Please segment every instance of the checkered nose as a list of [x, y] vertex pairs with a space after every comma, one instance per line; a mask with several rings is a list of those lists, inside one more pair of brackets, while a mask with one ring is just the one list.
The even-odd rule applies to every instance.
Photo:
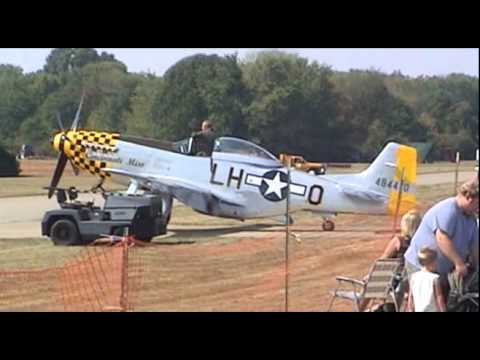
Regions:
[[[119, 138], [119, 134], [115, 133], [98, 132], [85, 130], [74, 131], [70, 130], [65, 133], [65, 141], [63, 141], [63, 151], [76, 167], [87, 171], [94, 175], [102, 177], [109, 177], [109, 175], [101, 170], [107, 166], [107, 163], [104, 158], [98, 159], [97, 156], [102, 156], [104, 149], [110, 148], [114, 149]], [[62, 145], [58, 146], [62, 151]]]

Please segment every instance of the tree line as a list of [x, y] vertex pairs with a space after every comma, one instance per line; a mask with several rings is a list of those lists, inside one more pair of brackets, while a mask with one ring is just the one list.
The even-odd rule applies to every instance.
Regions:
[[207, 118], [213, 121], [219, 134], [246, 138], [276, 153], [284, 152], [304, 155], [308, 160], [327, 161], [369, 161], [390, 138], [404, 143], [433, 142], [432, 159], [443, 160], [449, 152], [460, 151], [463, 159], [472, 159], [478, 146], [478, 77], [456, 74], [440, 77], [407, 77], [398, 72], [387, 74], [374, 70], [333, 71], [330, 67], [283, 51], [269, 51], [252, 54], [240, 60], [236, 54], [224, 56], [198, 54], [180, 60], [160, 76], [149, 73], [131, 73], [125, 64], [106, 52], [99, 53], [94, 49], [64, 48], [52, 50], [43, 69], [32, 73], [24, 73], [20, 67], [0, 63], [0, 145], [14, 154], [24, 143], [32, 145], [38, 155], [53, 155], [49, 140], [53, 132], [58, 130], [57, 113], [66, 127], [71, 125], [83, 90], [87, 95], [81, 115], [81, 127], [100, 130], [115, 131], [131, 135], [174, 141], [187, 137]]

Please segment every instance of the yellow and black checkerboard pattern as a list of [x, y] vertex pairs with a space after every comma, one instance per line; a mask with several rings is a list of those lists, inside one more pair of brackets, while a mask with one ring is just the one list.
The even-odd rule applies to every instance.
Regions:
[[68, 131], [66, 135], [68, 139], [64, 146], [63, 152], [73, 161], [76, 166], [104, 179], [111, 176], [107, 173], [100, 170], [108, 166], [110, 166], [108, 162], [102, 161], [88, 160], [86, 154], [87, 148], [86, 144], [92, 147], [98, 144], [100, 148], [105, 150], [108, 149], [114, 150], [120, 135], [117, 133], [97, 132], [93, 131], [82, 130], [78, 131]]

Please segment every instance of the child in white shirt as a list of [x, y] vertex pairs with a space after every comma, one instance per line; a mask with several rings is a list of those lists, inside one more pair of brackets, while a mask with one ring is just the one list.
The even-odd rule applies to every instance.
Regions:
[[410, 280], [410, 292], [408, 302], [408, 311], [423, 312], [446, 312], [446, 306], [440, 283], [440, 278], [436, 272], [436, 266], [437, 252], [427, 247], [422, 247], [418, 253], [418, 261], [421, 266], [421, 270], [412, 274]]

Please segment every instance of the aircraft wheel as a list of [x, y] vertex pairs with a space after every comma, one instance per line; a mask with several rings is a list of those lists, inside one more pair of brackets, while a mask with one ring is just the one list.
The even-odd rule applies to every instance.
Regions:
[[322, 225], [322, 229], [325, 231], [333, 231], [335, 227], [335, 225], [333, 221], [329, 220], [325, 220]]
[[65, 246], [74, 245], [80, 245], [80, 236], [76, 226], [71, 220], [63, 219], [56, 221], [53, 225], [51, 229], [51, 238], [55, 245], [61, 245]]
[[164, 219], [161, 217], [157, 217], [155, 220], [155, 231], [156, 235], [163, 235], [167, 233], [167, 228], [170, 218], [170, 213], [167, 218], [168, 219]]

